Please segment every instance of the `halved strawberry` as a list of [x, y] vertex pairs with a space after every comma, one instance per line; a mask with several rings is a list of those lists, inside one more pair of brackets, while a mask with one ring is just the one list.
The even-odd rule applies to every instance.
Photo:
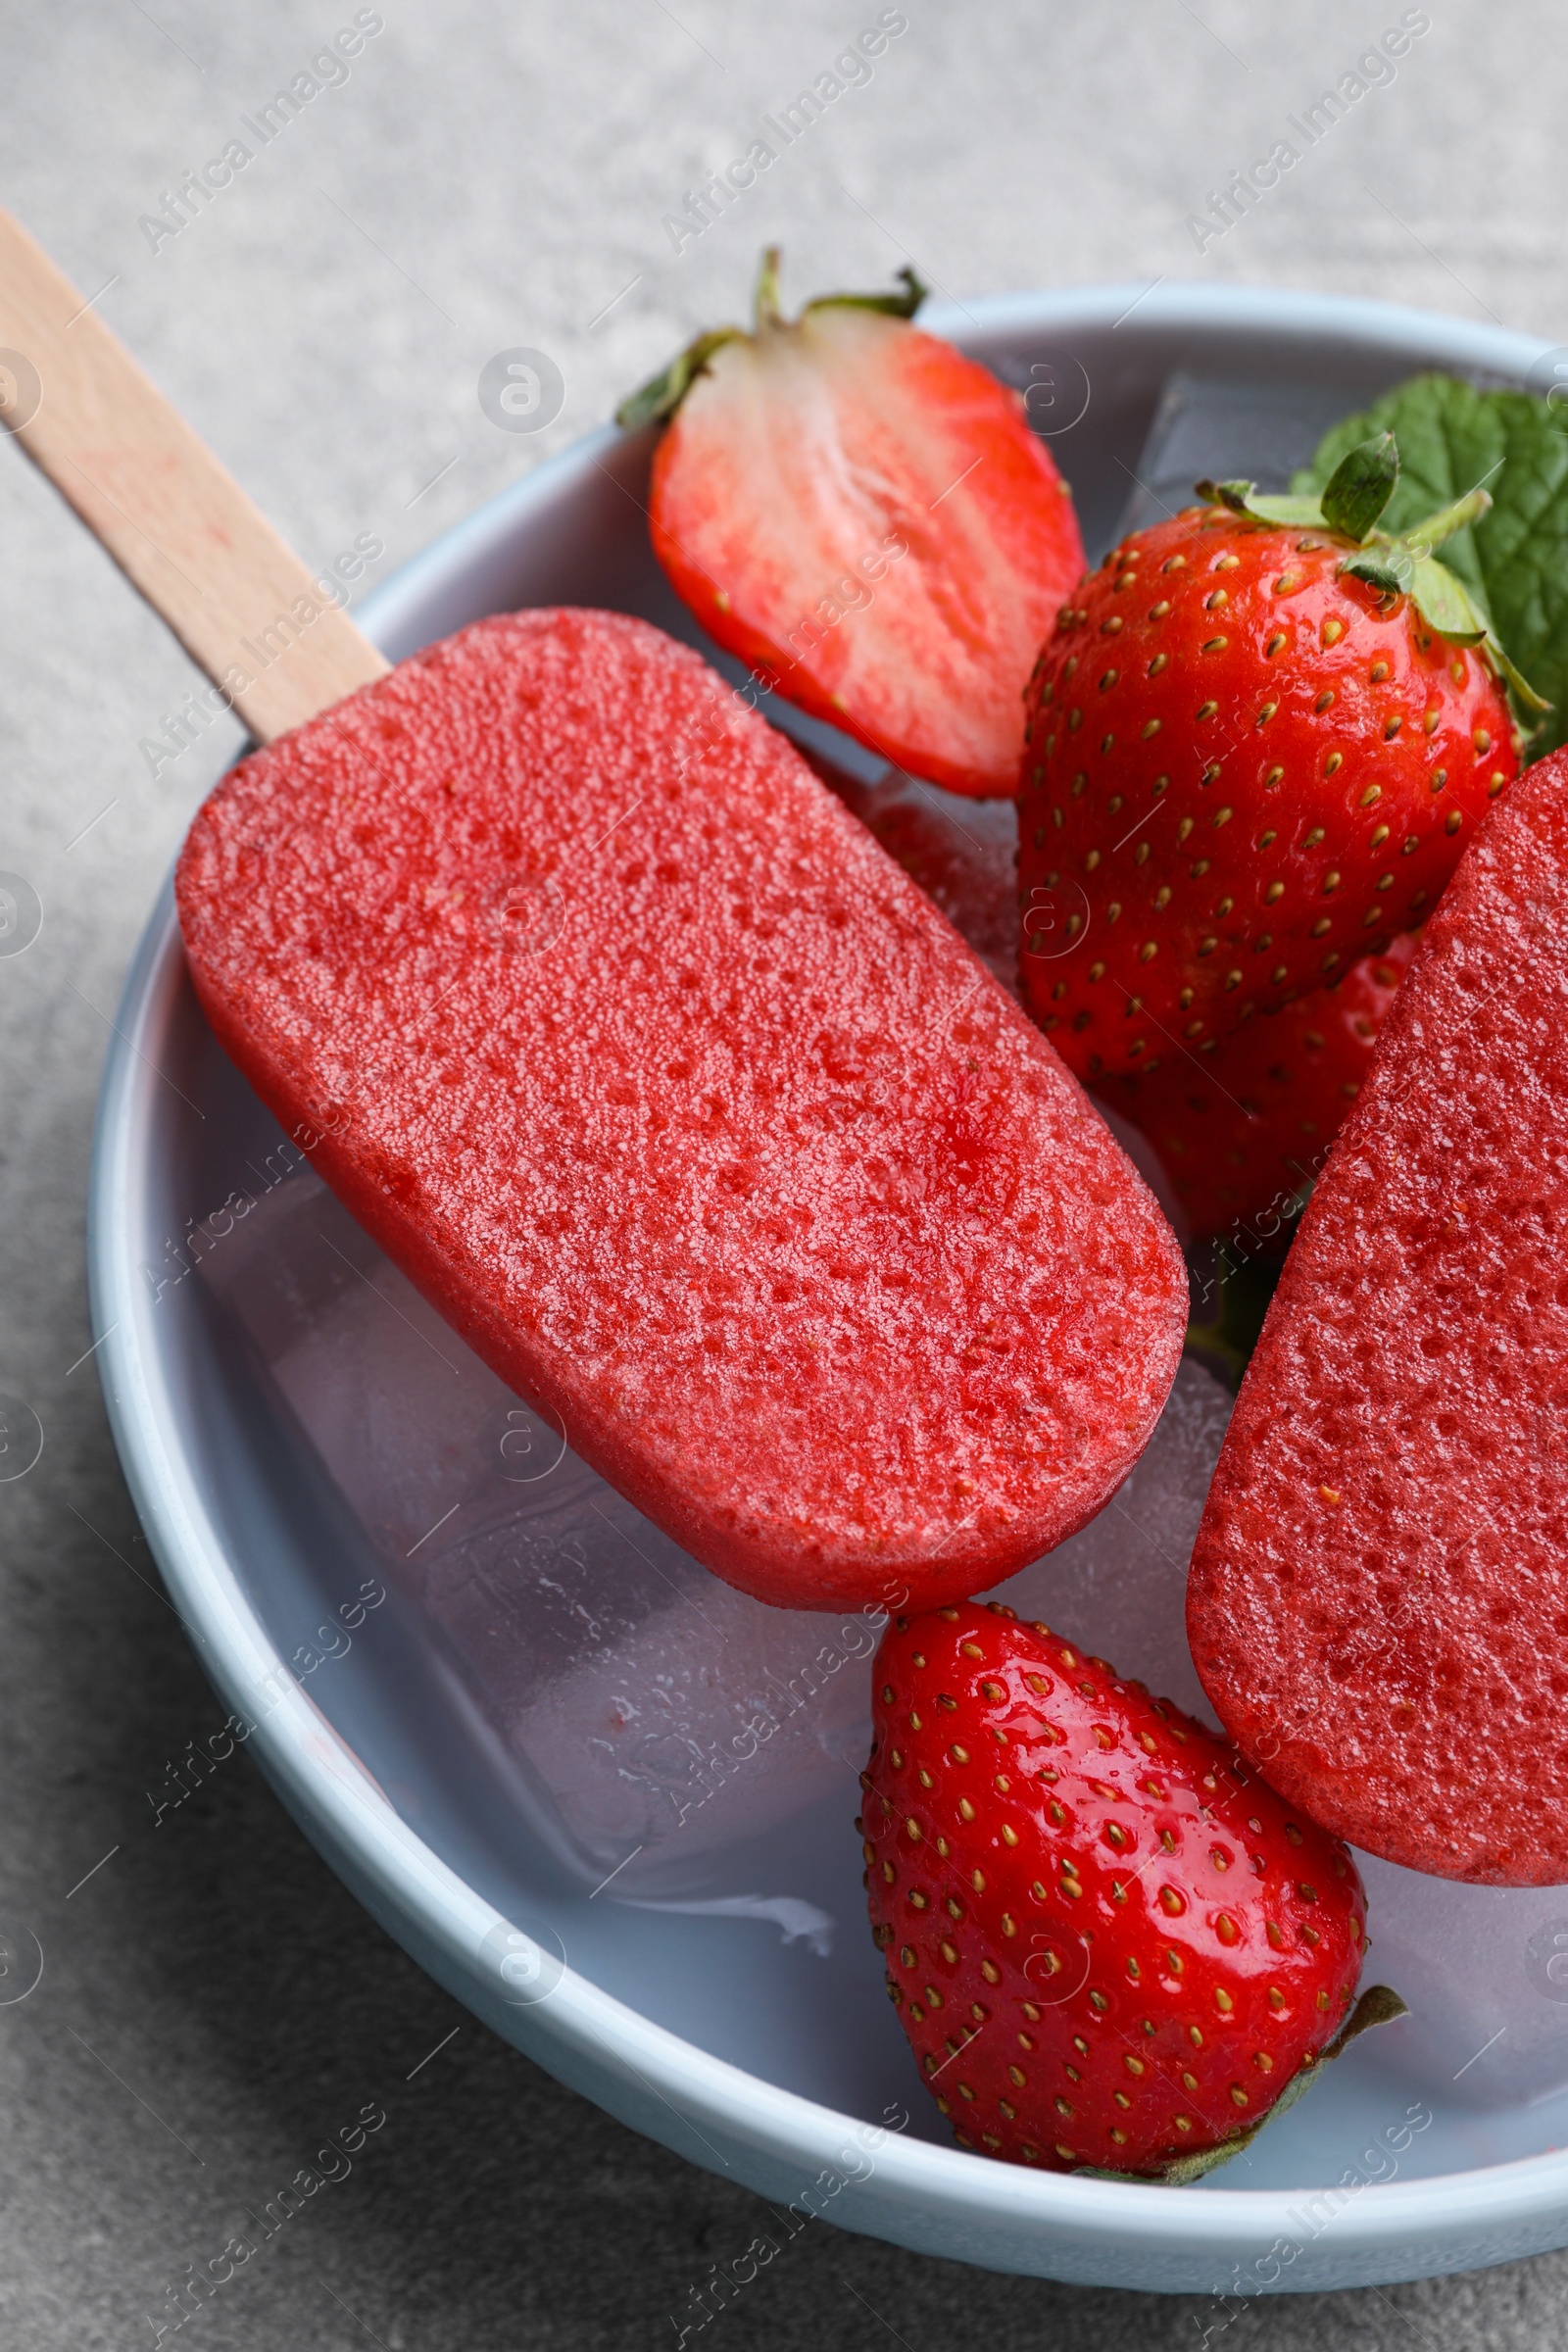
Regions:
[[932, 2093], [964, 2147], [1044, 2169], [1189, 2179], [1242, 2146], [1269, 2112], [1300, 2092], [1350, 2031], [1400, 2013], [1398, 1996], [1373, 1986], [1350, 2013], [1364, 1949], [1365, 1895], [1349, 1853], [1256, 1778], [1232, 1747], [1177, 1709], [1003, 1605], [970, 1602], [895, 1620], [874, 1661], [874, 1733], [861, 1818], [870, 1915], [894, 2002]]
[[979, 365], [907, 323], [926, 291], [907, 269], [902, 295], [819, 298], [789, 322], [778, 308], [777, 251], [763, 257], [753, 334], [731, 326], [704, 335], [618, 413], [623, 425], [671, 418], [654, 461], [650, 512], [655, 551], [680, 594], [714, 640], [752, 665], [757, 679], [915, 774], [974, 797], [1011, 797], [1023, 745], [1022, 697], [1039, 646], [1085, 564], [1072, 502], [1045, 445], [1030, 429], [1021, 400]]
[[1417, 944], [1413, 932], [1393, 939], [1384, 954], [1362, 957], [1339, 980], [1273, 1013], [1257, 1013], [1234, 1036], [1206, 1041], [1200, 1053], [1169, 1046], [1137, 1072], [1101, 1082], [1105, 1101], [1134, 1122], [1158, 1152], [1195, 1240], [1224, 1234], [1254, 1249], [1284, 1248], [1292, 1236], [1297, 1199], [1321, 1172], [1329, 1147], [1359, 1091], [1381, 1025]]

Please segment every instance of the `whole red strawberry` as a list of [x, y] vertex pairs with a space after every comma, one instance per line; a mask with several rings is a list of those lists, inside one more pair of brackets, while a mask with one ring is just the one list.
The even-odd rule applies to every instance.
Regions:
[[1384, 954], [1364, 956], [1336, 981], [1272, 1013], [1257, 1013], [1233, 1036], [1203, 1041], [1200, 1051], [1165, 1050], [1128, 1075], [1100, 1081], [1104, 1100], [1135, 1122], [1158, 1153], [1195, 1240], [1226, 1235], [1253, 1250], [1284, 1249], [1294, 1232], [1294, 1203], [1324, 1167], [1327, 1151], [1360, 1089], [1382, 1023], [1417, 943], [1409, 932], [1393, 940]]
[[[930, 2088], [963, 2145], [1022, 2164], [1161, 2176], [1246, 2137], [1345, 2025], [1363, 1956], [1364, 1891], [1345, 1847], [1284, 1805], [1225, 1744], [1179, 1711], [1000, 1604], [966, 1603], [894, 1621], [875, 1662], [875, 1731], [861, 1812], [870, 1914], [892, 1996]], [[1362, 2006], [1387, 2016], [1398, 2005], [1381, 1989]]]
[[[1060, 612], [1033, 679], [1018, 801], [1024, 976], [1028, 1001], [1071, 1067], [1091, 1080], [1237, 1028], [1253, 1011], [1283, 1004], [1420, 920], [1444, 887], [1485, 808], [1517, 771], [1517, 752], [1494, 646], [1458, 642], [1442, 627], [1484, 640], [1485, 628], [1456, 579], [1426, 550], [1484, 506], [1482, 491], [1404, 541], [1384, 540], [1374, 526], [1397, 467], [1388, 436], [1347, 460], [1321, 501], [1252, 499], [1250, 485], [1225, 485], [1217, 500], [1124, 541]], [[1281, 509], [1317, 518], [1306, 527], [1277, 520]]]
[[791, 322], [779, 311], [778, 250], [764, 254], [752, 334], [732, 325], [705, 334], [617, 413], [624, 425], [671, 419], [654, 457], [649, 502], [655, 554], [704, 629], [752, 667], [753, 679], [853, 735], [901, 768], [966, 795], [1006, 799], [1014, 793], [1023, 739], [1022, 696], [1039, 644], [1083, 569], [1083, 546], [1070, 497], [1019, 396], [977, 362], [909, 323], [926, 291], [908, 269], [900, 294], [819, 298]]

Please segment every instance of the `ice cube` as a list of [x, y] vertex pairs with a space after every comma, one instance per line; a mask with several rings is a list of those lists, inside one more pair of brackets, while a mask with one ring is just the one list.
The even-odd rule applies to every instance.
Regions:
[[1140, 1461], [1099, 1516], [1067, 1542], [1001, 1586], [992, 1593], [1027, 1619], [1042, 1619], [1059, 1634], [1212, 1724], [1214, 1720], [1193, 1667], [1185, 1634], [1185, 1590], [1188, 1562], [1233, 1404], [1228, 1391], [1190, 1355], [1181, 1362], [1166, 1407]]
[[844, 1616], [771, 1609], [710, 1577], [573, 1454], [561, 1432], [527, 1407], [466, 1348], [313, 1175], [277, 1185], [201, 1264], [205, 1279], [245, 1330], [268, 1379], [363, 1524], [400, 1595], [434, 1629], [480, 1705], [560, 1817], [545, 1832], [594, 1881], [634, 1854], [649, 1857], [621, 1879], [621, 1891], [656, 1877], [659, 1849], [678, 1835], [682, 1867], [706, 1851], [756, 1835], [853, 1782], [868, 1744], [869, 1662], [884, 1617], [874, 1610]]
[[1326, 430], [1363, 403], [1364, 393], [1354, 388], [1229, 381], [1183, 370], [1168, 379], [1139, 460], [1118, 536], [1153, 526], [1192, 504], [1198, 479], [1250, 480], [1263, 492], [1287, 491], [1293, 470], [1309, 463]]
[[[699, 1856], [754, 1838], [852, 1784], [869, 1743], [869, 1662], [881, 1622], [879, 1611], [845, 1617], [769, 1609], [709, 1575], [575, 1456], [564, 1440], [471, 1354], [312, 1175], [277, 1186], [202, 1264], [207, 1281], [246, 1331], [279, 1400], [342, 1492], [385, 1563], [389, 1581], [431, 1630], [553, 1815], [546, 1832], [595, 1881], [616, 1868], [619, 1893], [654, 1888], [666, 1862], [686, 1879]], [[1198, 1698], [1181, 1626], [1184, 1569], [1229, 1406], [1224, 1389], [1196, 1362], [1186, 1362], [1147, 1455], [1097, 1522], [1001, 1592], [1185, 1703]]]
[[[517, 1785], [551, 1812], [544, 1832], [590, 1886], [615, 1871], [614, 1895], [637, 1902], [721, 1900], [825, 1950], [832, 1922], [793, 1893], [709, 1893], [721, 1857], [841, 1790], [846, 1822], [869, 1737], [870, 1661], [878, 1620], [768, 1609], [703, 1571], [592, 1472], [464, 1347], [312, 1176], [276, 1186], [203, 1262], [203, 1275], [245, 1330], [276, 1393], [354, 1509], [386, 1565], [387, 1579], [425, 1624], [523, 1770]], [[1568, 2082], [1568, 1890], [1466, 1888], [1364, 1857], [1376, 1978], [1395, 1984], [1416, 2014], [1367, 2042], [1371, 2061], [1481, 2106], [1550, 2095]], [[1227, 1390], [1188, 1356], [1148, 1449], [1107, 1507], [1076, 1537], [997, 1589], [996, 1595], [1212, 1722], [1184, 1639], [1185, 1569], [1231, 1409]]]
[[1518, 1888], [1461, 1886], [1357, 1853], [1368, 1894], [1369, 1981], [1387, 1982], [1404, 1997], [1412, 2014], [1367, 2041], [1369, 2056], [1382, 2067], [1476, 2107], [1512, 2106], [1552, 2096], [1568, 2083], [1568, 1887]]
[[845, 1823], [857, 1809], [851, 1798], [869, 1744], [869, 1664], [883, 1620], [770, 1609], [710, 1576], [676, 1605], [651, 1611], [631, 1635], [584, 1655], [509, 1719], [513, 1740], [548, 1783], [578, 1838], [597, 1853], [635, 1843], [648, 1854], [678, 1835], [678, 1860], [758, 1835], [841, 1787], [846, 1792]]

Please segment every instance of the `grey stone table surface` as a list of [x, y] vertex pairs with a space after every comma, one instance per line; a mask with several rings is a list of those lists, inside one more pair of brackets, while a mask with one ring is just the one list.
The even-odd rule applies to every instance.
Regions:
[[[385, 547], [365, 584], [590, 423], [691, 332], [736, 311], [762, 241], [783, 241], [800, 290], [882, 280], [907, 258], [951, 292], [1190, 276], [1387, 296], [1568, 339], [1564, 39], [1551, 0], [1323, 1], [1294, 10], [1244, 0], [998, 0], [970, 9], [907, 0], [885, 53], [721, 220], [678, 238], [664, 218], [881, 13], [874, 0], [384, 0], [217, 6], [198, 0], [5, 0], [1, 197], [42, 239], [313, 566], [368, 533]], [[122, 1481], [88, 1361], [82, 1214], [95, 1088], [122, 970], [186, 821], [234, 743], [230, 728], [177, 750], [167, 723], [197, 680], [176, 647], [16, 451], [0, 448], [0, 867], [24, 874], [45, 909], [37, 943], [0, 968], [0, 1390], [28, 1399], [46, 1431], [38, 1466], [0, 1492], [0, 1926], [26, 1925], [46, 1955], [37, 1991], [0, 2012], [0, 2339], [8, 2348], [149, 2345], [186, 2266], [207, 2260], [335, 2124], [396, 2083], [396, 2113], [343, 2180], [186, 2326], [203, 2347], [384, 2345], [390, 2352], [658, 2345], [709, 2261], [746, 2237], [752, 2199], [636, 2138], [492, 2039], [393, 1946], [322, 1865], [243, 1759], [154, 1830], [148, 1792], [212, 1712], [207, 1685], [165, 1601]], [[823, 2229], [797, 2244], [712, 2335], [756, 2346], [1196, 2346], [1217, 2316], [1208, 2304], [1000, 2278]], [[1463, 2278], [1235, 2309], [1225, 2349], [1556, 2345], [1568, 2331], [1568, 2254]], [[1429, 27], [1253, 210], [1222, 235], [1192, 227], [1219, 177], [1267, 148], [1399, 18]], [[475, 399], [485, 360], [518, 344], [550, 352], [567, 388], [560, 417], [532, 438], [497, 431]], [[351, 65], [265, 140], [241, 128], [355, 21], [372, 29]], [[182, 177], [238, 139], [255, 152], [210, 203], [174, 205]]]

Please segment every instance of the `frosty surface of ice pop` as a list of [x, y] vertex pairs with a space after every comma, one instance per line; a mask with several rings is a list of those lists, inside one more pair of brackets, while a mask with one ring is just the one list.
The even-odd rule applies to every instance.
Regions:
[[1186, 1309], [1185, 1270], [1154, 1201], [1055, 1055], [928, 903], [763, 721], [742, 712], [702, 660], [644, 623], [615, 613], [538, 610], [477, 623], [240, 764], [198, 812], [178, 867], [179, 915], [199, 996], [219, 1037], [354, 1214], [502, 1378], [563, 1425], [578, 1452], [707, 1566], [768, 1601], [821, 1608], [906, 1592], [926, 1603], [985, 1587], [1061, 1540], [1097, 1510], [1143, 1447], [1175, 1372]]
[[1529, 767], [1488, 816], [1431, 919], [1386, 1020], [1366, 1080], [1315, 1189], [1241, 1390], [1193, 1557], [1187, 1618], [1196, 1667], [1223, 1723], [1271, 1783], [1339, 1835], [1397, 1865], [1477, 1884], [1561, 1886], [1568, 1877], [1568, 1750], [1563, 1740], [1568, 1397], [1568, 1161], [1563, 1145], [1568, 1090], [1568, 750]]

